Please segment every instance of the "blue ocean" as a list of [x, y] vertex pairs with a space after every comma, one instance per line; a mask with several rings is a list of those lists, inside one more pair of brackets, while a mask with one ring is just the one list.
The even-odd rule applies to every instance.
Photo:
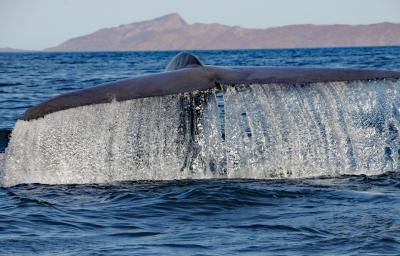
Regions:
[[[0, 255], [400, 255], [400, 171], [394, 163], [400, 161], [399, 127], [400, 119], [390, 118], [388, 127], [380, 117], [381, 113], [372, 113], [363, 123], [371, 133], [376, 131], [386, 136], [382, 157], [392, 164], [390, 168], [386, 166], [383, 173], [360, 173], [330, 176], [324, 174], [293, 178], [279, 177], [261, 179], [257, 176], [242, 178], [127, 181], [104, 183], [76, 184], [72, 183], [48, 185], [29, 182], [0, 188]], [[177, 52], [104, 52], [58, 53], [37, 52], [29, 53], [0, 53], [0, 152], [4, 152], [9, 132], [27, 109], [49, 98], [65, 93], [139, 75], [161, 72]], [[366, 47], [354, 48], [199, 51], [194, 52], [205, 64], [223, 66], [274, 66], [346, 68], [400, 70], [400, 47]], [[391, 96], [382, 93], [377, 99], [382, 101]], [[394, 106], [392, 112], [394, 117], [400, 116]], [[323, 120], [318, 115], [312, 120]], [[367, 168], [375, 164], [371, 160]]]

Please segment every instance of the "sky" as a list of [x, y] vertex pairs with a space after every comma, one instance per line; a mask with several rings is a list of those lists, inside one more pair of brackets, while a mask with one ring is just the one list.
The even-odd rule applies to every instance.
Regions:
[[400, 23], [400, 0], [0, 0], [0, 47], [11, 47], [20, 49], [39, 50], [57, 45], [62, 42], [73, 37], [84, 35], [105, 27], [111, 27], [150, 19], [171, 13], [177, 12], [189, 23], [199, 22], [206, 23], [220, 23], [228, 25], [236, 25], [249, 28], [264, 28], [295, 24], [367, 24], [383, 22], [391, 22]]

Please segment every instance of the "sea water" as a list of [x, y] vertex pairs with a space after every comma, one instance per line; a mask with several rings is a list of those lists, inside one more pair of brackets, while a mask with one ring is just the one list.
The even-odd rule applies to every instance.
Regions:
[[[188, 116], [154, 110], [162, 104], [175, 104], [180, 107], [191, 99], [190, 95], [170, 99], [157, 105], [148, 100], [119, 103], [114, 102], [112, 107], [90, 106], [80, 120], [72, 110], [63, 115], [49, 115], [60, 127], [47, 127], [45, 118], [34, 124], [19, 122], [15, 132], [34, 129], [51, 150], [46, 158], [39, 158], [40, 147], [28, 151], [26, 145], [35, 139], [21, 136], [13, 150], [26, 150], [23, 157], [12, 162], [14, 184], [25, 183], [31, 184], [0, 188], [0, 253], [5, 255], [24, 254], [67, 254], [108, 255], [155, 254], [210, 255], [219, 254], [302, 255], [317, 254], [358, 255], [398, 255], [400, 246], [400, 214], [399, 143], [399, 83], [395, 81], [337, 82], [326, 84], [303, 85], [240, 86], [236, 89], [225, 85], [223, 91], [210, 92], [211, 99], [202, 112], [210, 122], [200, 123], [203, 136], [181, 137], [177, 125]], [[0, 53], [0, 128], [9, 130], [26, 108], [52, 96], [105, 82], [161, 71], [176, 52], [128, 52], [120, 53]], [[195, 53], [207, 64], [222, 65], [251, 65], [373, 68], [400, 70], [400, 47], [227, 51], [203, 51]], [[103, 152], [92, 153], [98, 142], [88, 131], [92, 130], [118, 134]], [[161, 125], [145, 115], [149, 110], [168, 121], [172, 134], [154, 128]], [[132, 147], [124, 139], [130, 129], [141, 131], [145, 136]], [[63, 158], [76, 155], [80, 156], [72, 168], [63, 166]], [[116, 118], [100, 124], [96, 116], [108, 111]], [[66, 131], [85, 137], [82, 144], [69, 140]], [[148, 127], [127, 129], [125, 119], [134, 124]], [[130, 161], [137, 165], [135, 177], [128, 170], [132, 165]], [[119, 158], [118, 149], [132, 157]], [[23, 171], [34, 167], [38, 176]], [[4, 168], [4, 155], [0, 154], [0, 168]], [[205, 148], [218, 145], [201, 153], [195, 148]], [[39, 185], [34, 182], [72, 185]], [[154, 181], [168, 178], [185, 180], [167, 181]], [[91, 171], [100, 169], [105, 171], [91, 175]], [[179, 140], [183, 148], [173, 148]], [[100, 157], [88, 160], [84, 155]], [[282, 93], [289, 99], [282, 103]], [[195, 145], [190, 152], [187, 145]], [[139, 179], [153, 181], [125, 181]], [[183, 172], [175, 166], [185, 167]]]

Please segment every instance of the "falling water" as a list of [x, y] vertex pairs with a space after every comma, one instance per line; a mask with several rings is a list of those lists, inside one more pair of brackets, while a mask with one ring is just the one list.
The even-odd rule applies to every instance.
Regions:
[[23, 183], [43, 183], [54, 184], [77, 183], [98, 183], [125, 180], [158, 180], [196, 178], [295, 178], [349, 174], [375, 175], [390, 171], [398, 171], [400, 166], [400, 82], [391, 80], [336, 82], [307, 84], [277, 84], [221, 85], [221, 89], [215, 89], [169, 96], [148, 98], [79, 107], [54, 113], [34, 121], [18, 121], [13, 131], [0, 175], [0, 182], [6, 186]]

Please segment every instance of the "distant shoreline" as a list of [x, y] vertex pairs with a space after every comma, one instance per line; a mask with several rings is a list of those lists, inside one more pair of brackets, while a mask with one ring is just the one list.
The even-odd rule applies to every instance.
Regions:
[[221, 51], [257, 51], [272, 50], [270, 51], [279, 50], [304, 50], [308, 49], [312, 50], [323, 49], [343, 49], [366, 48], [385, 48], [400, 47], [400, 45], [386, 45], [382, 46], [380, 45], [378, 46], [344, 46], [322, 47], [310, 47], [288, 48], [254, 48], [232, 49], [203, 49], [181, 50], [127, 50], [97, 51], [93, 50], [93, 51], [87, 50], [89, 51], [58, 51], [36, 50], [26, 50], [4, 51], [0, 51], [0, 53], [100, 53], [105, 52], [114, 53], [137, 52], [170, 52], [174, 53], [179, 52], [198, 52]]

